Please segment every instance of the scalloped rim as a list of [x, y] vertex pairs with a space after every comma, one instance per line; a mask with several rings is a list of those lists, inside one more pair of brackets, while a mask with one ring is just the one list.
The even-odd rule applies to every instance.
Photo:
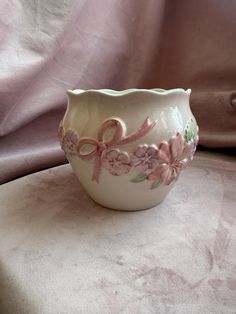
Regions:
[[69, 90], [67, 91], [68, 95], [79, 95], [83, 94], [92, 93], [101, 94], [113, 97], [122, 96], [134, 93], [141, 93], [139, 92], [145, 93], [143, 92], [148, 93], [162, 96], [163, 95], [168, 95], [176, 93], [180, 94], [189, 95], [191, 94], [191, 89], [186, 90], [182, 88], [178, 88], [167, 90], [159, 88], [148, 89], [144, 89], [132, 88], [131, 89], [121, 90], [121, 91], [109, 89], [90, 89], [86, 90], [80, 89]]

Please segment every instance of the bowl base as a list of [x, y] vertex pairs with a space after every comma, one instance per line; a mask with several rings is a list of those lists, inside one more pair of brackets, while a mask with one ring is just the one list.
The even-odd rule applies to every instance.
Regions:
[[160, 202], [155, 202], [154, 204], [143, 207], [138, 208], [122, 207], [123, 208], [116, 206], [108, 205], [100, 201], [95, 200], [95, 199], [90, 196], [90, 197], [94, 202], [107, 209], [111, 210], [120, 211], [125, 212], [123, 211], [129, 212], [133, 212], [142, 211], [154, 208], [155, 207], [162, 203], [163, 200], [159, 201]]

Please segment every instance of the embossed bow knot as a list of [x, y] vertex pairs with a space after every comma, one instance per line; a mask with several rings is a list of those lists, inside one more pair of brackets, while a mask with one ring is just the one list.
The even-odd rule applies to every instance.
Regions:
[[[126, 136], [126, 128], [125, 124], [121, 119], [117, 118], [110, 118], [104, 121], [99, 128], [98, 132], [97, 139], [89, 137], [84, 137], [79, 140], [77, 148], [77, 154], [81, 159], [85, 160], [89, 160], [95, 158], [92, 180], [99, 182], [99, 177], [101, 170], [101, 157], [104, 150], [129, 143], [134, 141], [138, 139], [146, 134], [156, 125], [156, 121], [151, 122], [149, 118], [147, 117], [139, 130]], [[106, 140], [105, 136], [107, 131], [111, 129], [113, 126], [115, 130], [110, 140]], [[95, 148], [91, 150], [93, 151], [86, 152], [85, 149], [87, 145], [93, 146]]]

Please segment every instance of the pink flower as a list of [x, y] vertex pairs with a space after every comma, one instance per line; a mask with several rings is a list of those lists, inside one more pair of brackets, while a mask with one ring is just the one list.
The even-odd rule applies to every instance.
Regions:
[[171, 184], [178, 176], [183, 167], [185, 166], [188, 160], [192, 156], [193, 150], [193, 142], [189, 143], [186, 143], [183, 136], [178, 132], [177, 135], [172, 137], [169, 143], [164, 141], [159, 145], [157, 154], [158, 158], [161, 162], [160, 164], [148, 177], [149, 180], [157, 180], [159, 179], [165, 182], [166, 186], [167, 185]]
[[129, 155], [125, 152], [122, 152], [118, 149], [110, 149], [104, 151], [101, 158], [103, 167], [107, 169], [112, 175], [119, 176], [123, 174], [125, 174], [129, 172], [131, 168], [130, 159]]
[[145, 145], [140, 145], [136, 150], [131, 157], [131, 162], [132, 166], [136, 167], [138, 170], [143, 171], [154, 169], [156, 166], [158, 161], [157, 156], [157, 147], [154, 145], [149, 145], [143, 144]]
[[76, 154], [76, 148], [78, 144], [78, 138], [77, 134], [73, 131], [68, 129], [62, 138], [61, 142], [61, 146], [65, 153]]

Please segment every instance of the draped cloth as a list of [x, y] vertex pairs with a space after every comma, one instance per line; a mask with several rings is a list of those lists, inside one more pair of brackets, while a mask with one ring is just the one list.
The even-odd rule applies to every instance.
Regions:
[[18, 0], [1, 0], [0, 5], [0, 165], [0, 182], [5, 182], [25, 174], [65, 162], [65, 157], [61, 150], [56, 136], [58, 124], [64, 113], [67, 101], [66, 90], [76, 88], [89, 89], [110, 88], [120, 90], [133, 87], [144, 88], [160, 87], [169, 89], [179, 87], [192, 88], [191, 107], [200, 127], [200, 144], [207, 147], [236, 147], [236, 1], [232, 0], [181, 0], [100, 0], [42, 0], [38, 1]]

